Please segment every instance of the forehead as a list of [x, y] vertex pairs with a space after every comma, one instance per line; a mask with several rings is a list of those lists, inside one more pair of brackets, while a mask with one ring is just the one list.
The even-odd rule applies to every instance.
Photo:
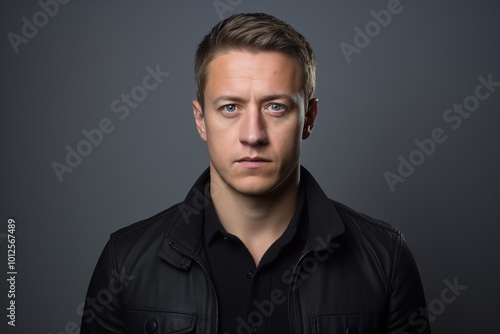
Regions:
[[303, 77], [301, 67], [295, 58], [278, 52], [261, 51], [257, 52], [232, 50], [216, 55], [208, 65], [207, 70], [207, 81], [205, 91], [206, 94], [212, 94], [227, 93], [228, 90], [236, 94], [243, 94], [251, 92], [267, 91], [268, 93], [285, 92], [291, 94], [295, 94], [302, 90], [303, 86]]

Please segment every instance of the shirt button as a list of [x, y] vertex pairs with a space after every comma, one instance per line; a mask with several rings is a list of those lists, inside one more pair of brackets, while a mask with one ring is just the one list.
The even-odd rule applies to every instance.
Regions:
[[258, 332], [258, 328], [256, 327], [252, 327], [251, 329], [252, 333], [257, 333]]
[[259, 275], [256, 280], [258, 281], [256, 282], [261, 282], [263, 280], [263, 276], [261, 275]]
[[223, 240], [227, 240], [228, 238], [229, 237], [225, 236], [224, 235]]
[[247, 273], [247, 277], [250, 279], [252, 279], [254, 277], [254, 273], [252, 271], [248, 271]]
[[151, 319], [147, 321], [145, 325], [145, 329], [147, 333], [151, 334], [155, 332], [157, 328], [157, 324], [155, 320]]

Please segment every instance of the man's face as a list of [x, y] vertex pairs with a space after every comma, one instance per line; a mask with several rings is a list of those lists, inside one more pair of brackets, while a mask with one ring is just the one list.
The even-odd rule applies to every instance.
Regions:
[[193, 109], [197, 127], [201, 138], [207, 142], [211, 171], [212, 182], [222, 181], [234, 190], [247, 195], [261, 195], [270, 193], [288, 180], [297, 179], [300, 160], [301, 140], [307, 138], [312, 129], [317, 109], [315, 100], [310, 103], [307, 112], [303, 89], [303, 78], [300, 66], [294, 58], [275, 52], [262, 52], [254, 53], [236, 50], [217, 55], [208, 65], [207, 80], [204, 96], [204, 110], [197, 101], [193, 101]]

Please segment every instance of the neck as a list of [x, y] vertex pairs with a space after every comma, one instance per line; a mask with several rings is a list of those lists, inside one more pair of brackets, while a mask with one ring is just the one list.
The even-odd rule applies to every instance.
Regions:
[[269, 247], [280, 237], [287, 227], [295, 211], [299, 188], [300, 172], [300, 166], [297, 166], [283, 183], [268, 193], [261, 195], [250, 195], [241, 193], [224, 182], [211, 166], [211, 190], [212, 200], [219, 220], [226, 231], [236, 236], [243, 242], [254, 258], [257, 265], [261, 257]]

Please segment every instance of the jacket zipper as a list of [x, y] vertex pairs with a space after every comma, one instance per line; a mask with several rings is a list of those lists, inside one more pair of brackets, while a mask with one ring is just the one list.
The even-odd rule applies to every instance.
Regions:
[[210, 283], [215, 299], [215, 334], [219, 333], [218, 332], [218, 303], [216, 291], [211, 276], [205, 266], [197, 259], [185, 253], [175, 246], [173, 242], [170, 241], [169, 243], [172, 248], [182, 255], [187, 257], [191, 259], [201, 266], [201, 267], [205, 273], [208, 278], [208, 280]]
[[[291, 314], [291, 309], [293, 306], [295, 309], [295, 300], [293, 301], [293, 305], [290, 306], [292, 303], [292, 288], [297, 280], [299, 275], [298, 274], [300, 268], [299, 266], [303, 259], [313, 251], [309, 251], [305, 253], [298, 259], [298, 260], [292, 272], [291, 282], [290, 283], [289, 289], [288, 304], [289, 302], [288, 312], [290, 324], [291, 334], [297, 333], [296, 326], [297, 318]], [[297, 311], [298, 310], [294, 309], [294, 313], [297, 313]]]

